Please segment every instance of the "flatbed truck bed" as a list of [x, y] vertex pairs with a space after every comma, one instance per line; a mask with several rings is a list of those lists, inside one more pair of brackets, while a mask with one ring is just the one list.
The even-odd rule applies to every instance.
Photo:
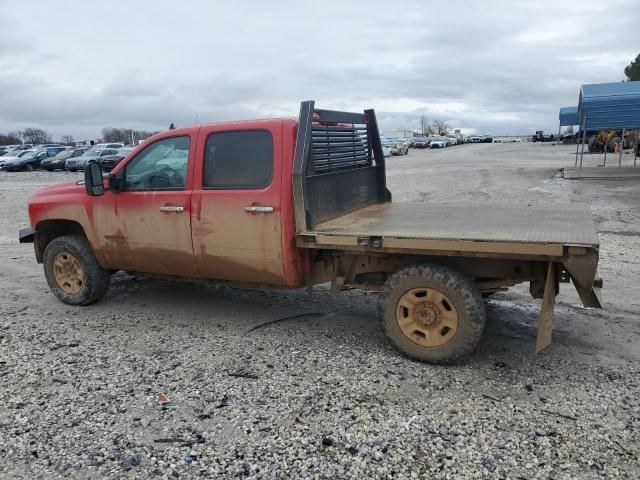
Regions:
[[[590, 209], [582, 204], [557, 204], [525, 205], [449, 203], [445, 204], [421, 203], [387, 203], [368, 206], [355, 211], [318, 224], [304, 235], [316, 237], [316, 245], [358, 246], [364, 237], [378, 237], [382, 248], [395, 251], [420, 249], [432, 251], [461, 252], [493, 256], [497, 254], [539, 257], [563, 257], [568, 248], [578, 246], [594, 249], [598, 249], [598, 239]], [[310, 246], [309, 242], [300, 242], [301, 246]]]
[[[313, 102], [303, 102], [300, 111], [293, 170], [293, 186], [296, 228], [296, 246], [315, 253], [309, 284], [330, 280], [335, 291], [351, 288], [362, 288], [380, 292], [379, 311], [385, 332], [392, 342], [410, 356], [429, 361], [449, 361], [478, 339], [479, 325], [484, 323], [484, 309], [474, 300], [528, 281], [532, 297], [543, 299], [534, 351], [539, 352], [551, 344], [555, 299], [561, 283], [573, 283], [585, 307], [602, 308], [599, 290], [603, 283], [597, 277], [599, 241], [589, 206], [575, 203], [524, 204], [456, 203], [394, 203], [386, 185], [385, 159], [381, 147], [374, 110], [357, 113], [316, 110]], [[468, 308], [468, 346], [459, 338], [462, 318], [459, 314], [455, 324], [446, 322], [450, 300], [440, 301], [446, 290], [453, 297], [462, 292], [456, 312]]]

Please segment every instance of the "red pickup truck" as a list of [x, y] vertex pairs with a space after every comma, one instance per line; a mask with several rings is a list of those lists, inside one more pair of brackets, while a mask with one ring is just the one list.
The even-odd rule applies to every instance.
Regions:
[[121, 270], [163, 277], [226, 281], [242, 286], [265, 286], [294, 288], [332, 281], [334, 291], [357, 288], [379, 292], [379, 317], [386, 335], [402, 352], [414, 358], [439, 363], [455, 362], [473, 351], [483, 333], [486, 318], [483, 297], [522, 282], [530, 282], [532, 296], [543, 299], [536, 346], [537, 352], [550, 344], [554, 305], [559, 283], [573, 281], [585, 306], [600, 307], [599, 281], [596, 277], [599, 244], [589, 208], [579, 206], [449, 205], [393, 203], [386, 187], [385, 161], [374, 110], [359, 113], [318, 110], [312, 101], [302, 102], [299, 119], [270, 119], [201, 125], [175, 129], [155, 135], [130, 153], [106, 178], [94, 161], [85, 168], [85, 181], [51, 186], [37, 192], [29, 201], [30, 228], [20, 230], [20, 242], [34, 242], [36, 260], [42, 264], [51, 291], [64, 303], [83, 306], [97, 301], [107, 293], [111, 273]]

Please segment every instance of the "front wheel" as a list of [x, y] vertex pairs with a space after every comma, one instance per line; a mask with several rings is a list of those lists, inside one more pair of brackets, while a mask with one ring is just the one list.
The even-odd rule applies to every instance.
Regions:
[[47, 245], [43, 258], [45, 276], [52, 291], [57, 298], [64, 303], [72, 305], [88, 305], [101, 299], [108, 290], [110, 279], [109, 272], [100, 266], [86, 238], [78, 235], [70, 235], [56, 238]]
[[482, 294], [472, 280], [457, 271], [447, 267], [434, 265], [417, 265], [404, 268], [390, 276], [380, 294], [378, 304], [379, 317], [385, 334], [391, 343], [407, 356], [423, 361], [442, 364], [457, 362], [474, 351], [483, 334], [486, 314]]

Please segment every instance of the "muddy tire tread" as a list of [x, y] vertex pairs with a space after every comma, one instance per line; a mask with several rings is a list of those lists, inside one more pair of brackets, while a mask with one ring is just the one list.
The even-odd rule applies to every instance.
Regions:
[[[50, 288], [58, 299], [67, 304], [85, 306], [99, 301], [106, 293], [109, 287], [110, 279], [109, 272], [100, 266], [87, 239], [80, 235], [65, 235], [53, 239], [46, 247], [43, 260], [45, 275]], [[52, 260], [55, 256], [63, 251], [67, 251], [75, 256], [83, 267], [85, 279], [82, 290], [76, 295], [67, 294], [56, 284], [52, 269]]]
[[[472, 280], [455, 270], [445, 266], [425, 264], [421, 264], [413, 266], [406, 267], [392, 274], [387, 280], [378, 298], [378, 318], [383, 331], [391, 343], [404, 354], [416, 360], [439, 364], [452, 364], [461, 362], [474, 352], [483, 334], [486, 320], [485, 304], [480, 291]], [[402, 344], [410, 341], [404, 337], [399, 329], [390, 328], [390, 323], [395, 321], [395, 305], [399, 296], [409, 288], [414, 286], [410, 284], [417, 279], [422, 279], [440, 284], [450, 292], [455, 292], [460, 301], [454, 301], [460, 322], [464, 322], [458, 335], [463, 335], [456, 343], [450, 342], [437, 349], [437, 353], [422, 347], [408, 349]], [[393, 313], [393, 318], [385, 318], [385, 310], [390, 308]], [[391, 312], [386, 312], [387, 317]], [[390, 307], [389, 302], [394, 303]]]

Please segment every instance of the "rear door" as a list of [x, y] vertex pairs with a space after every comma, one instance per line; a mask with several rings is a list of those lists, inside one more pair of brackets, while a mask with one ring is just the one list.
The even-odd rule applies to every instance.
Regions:
[[207, 278], [244, 282], [274, 284], [285, 284], [282, 256], [282, 234], [280, 198], [281, 188], [280, 172], [282, 157], [282, 122], [266, 121], [241, 123], [241, 128], [222, 125], [203, 126], [200, 131], [192, 206], [192, 220], [194, 251], [200, 275]]

